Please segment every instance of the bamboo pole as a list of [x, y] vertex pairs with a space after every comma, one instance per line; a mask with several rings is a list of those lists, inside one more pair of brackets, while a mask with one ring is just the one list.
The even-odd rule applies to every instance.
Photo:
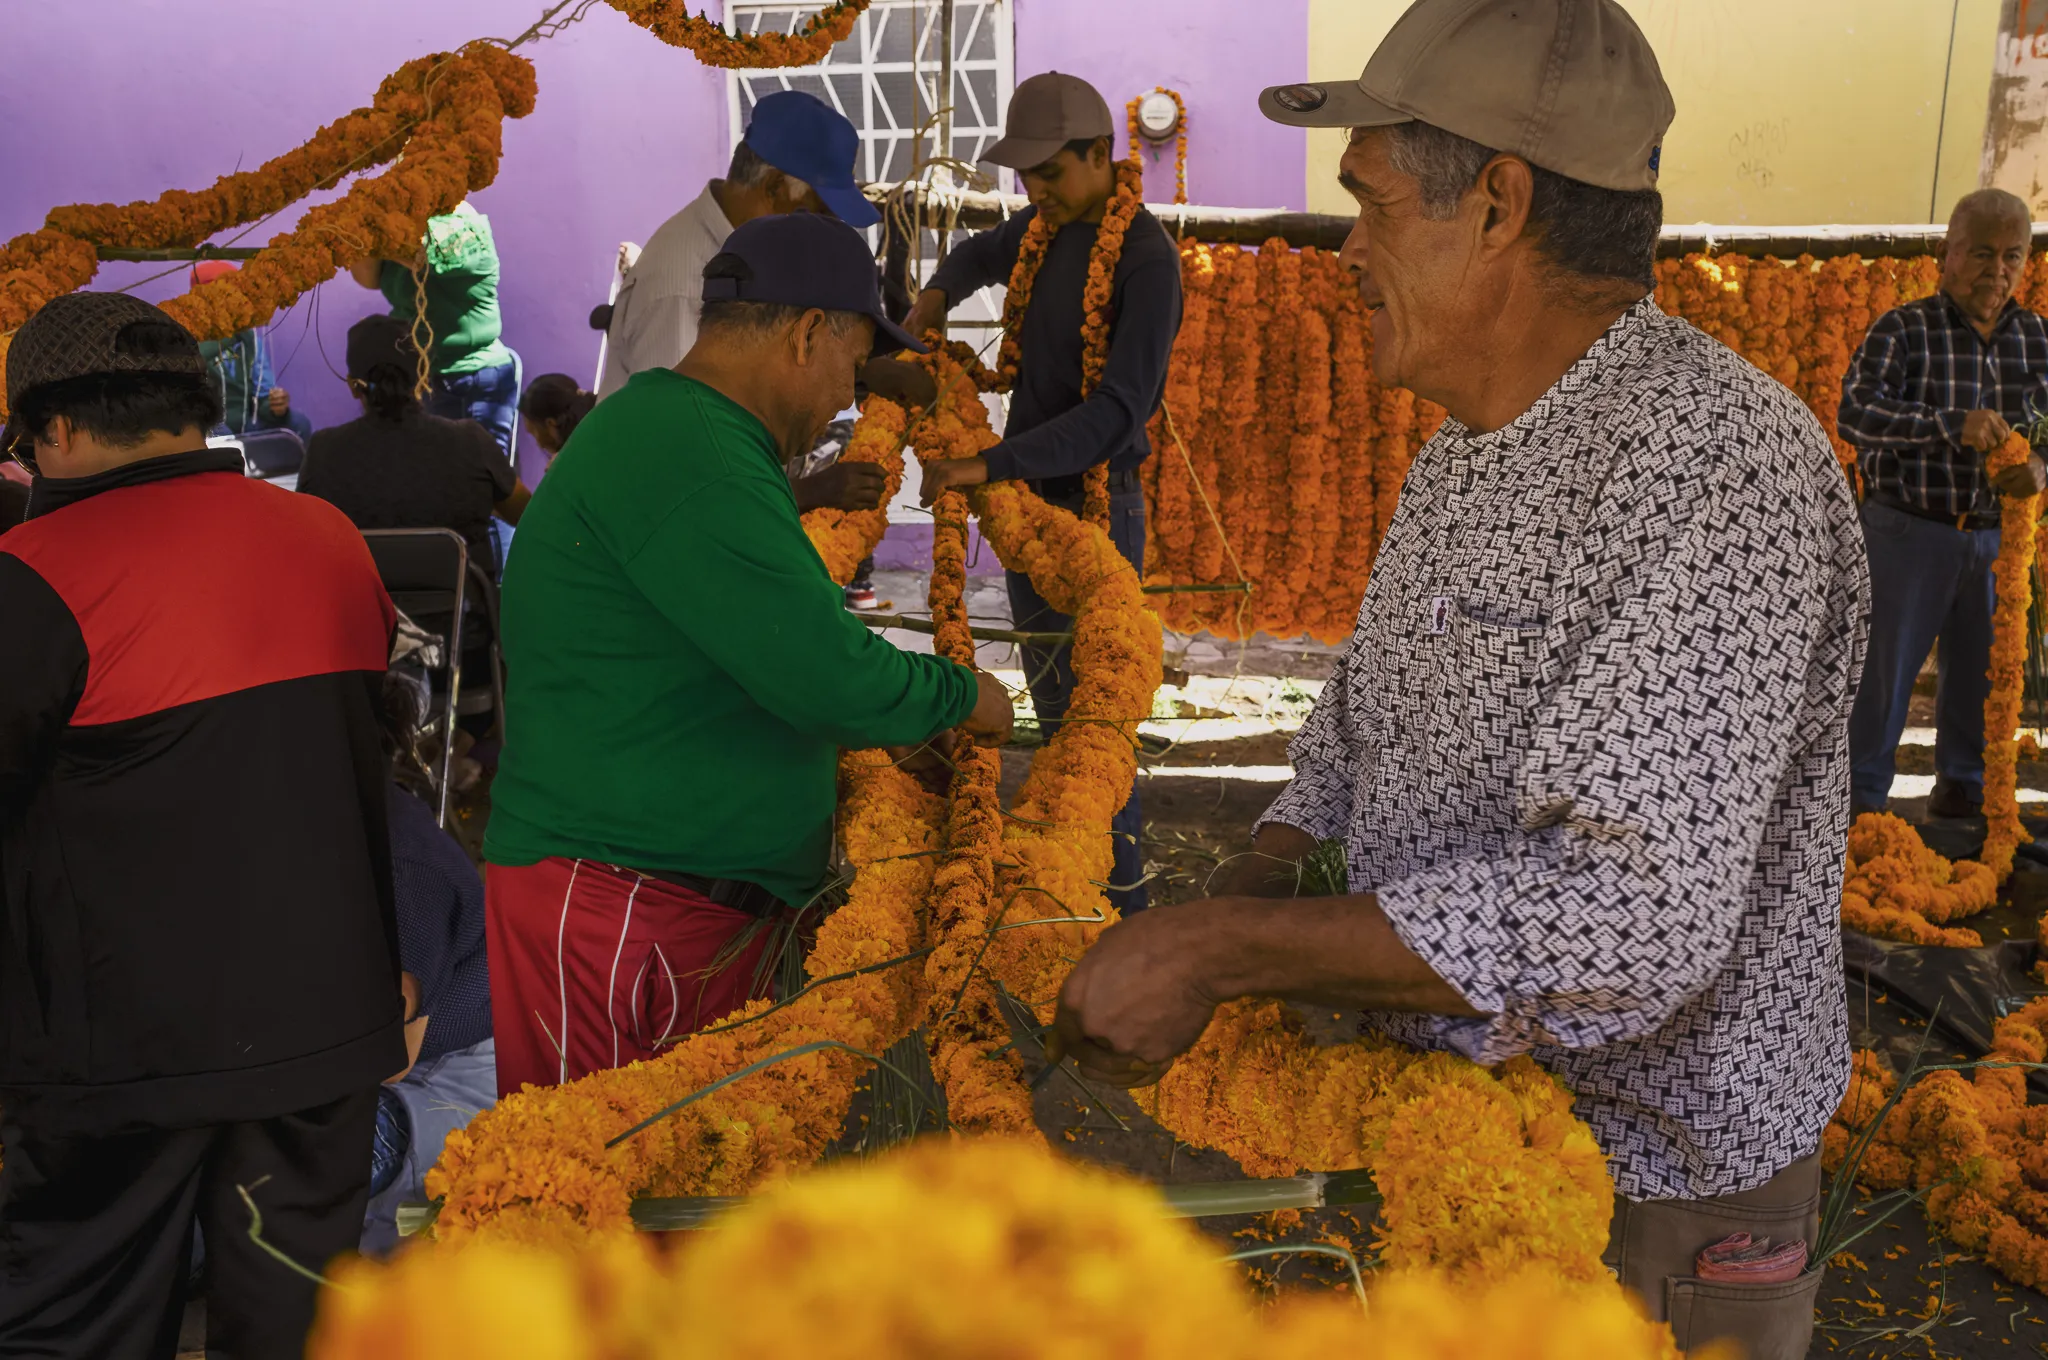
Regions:
[[[1696, 252], [1796, 258], [1800, 255], [1920, 256], [1939, 253], [1945, 233], [1943, 225], [1913, 223], [1753, 227], [1704, 224], [1666, 225], [1659, 238], [1659, 257], [1677, 257]], [[1350, 216], [1287, 211], [1148, 203], [1148, 209], [1174, 236], [1215, 243], [1257, 244], [1276, 235], [1295, 247], [1310, 246], [1333, 251], [1342, 246], [1353, 224]], [[897, 191], [913, 195], [923, 203], [959, 207], [958, 225], [975, 231], [992, 227], [1029, 206], [1022, 196], [877, 182], [864, 190], [878, 204]], [[2034, 224], [2034, 249], [2048, 249], [2048, 221]]]
[[[1060, 645], [1072, 640], [1072, 632], [1027, 632], [970, 626], [970, 635], [977, 640], [1014, 643], [1022, 645]], [[937, 629], [931, 620], [913, 616], [858, 613], [857, 617], [869, 627], [880, 629], [896, 628], [934, 635]]]
[[[1166, 1212], [1173, 1216], [1193, 1218], [1377, 1203], [1380, 1197], [1368, 1171], [1347, 1171], [1258, 1180], [1244, 1179], [1159, 1186]], [[633, 1200], [630, 1211], [635, 1229], [641, 1232], [691, 1231], [705, 1227], [722, 1214], [746, 1202], [744, 1196], [705, 1196], [701, 1197], [644, 1197]], [[400, 1236], [413, 1236], [428, 1227], [439, 1213], [439, 1204], [401, 1204], [395, 1213]]]

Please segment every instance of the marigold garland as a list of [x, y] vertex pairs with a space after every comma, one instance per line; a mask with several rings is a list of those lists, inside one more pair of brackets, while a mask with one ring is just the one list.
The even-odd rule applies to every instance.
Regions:
[[[1148, 438], [1154, 454], [1143, 467], [1149, 481], [1146, 564], [1148, 579], [1168, 583], [1188, 574], [1201, 512], [1194, 482], [1204, 471], [1193, 444], [1200, 441], [1205, 372], [1213, 352], [1207, 346], [1213, 288], [1217, 275], [1215, 258], [1207, 246], [1182, 251], [1183, 297], [1182, 341], [1172, 351], [1161, 410], [1148, 423]], [[1215, 494], [1212, 484], [1200, 491], [1213, 505]], [[1167, 414], [1174, 412], [1173, 429], [1168, 429]]]
[[[2020, 821], [2017, 802], [2017, 735], [2023, 695], [2040, 496], [2001, 496], [2001, 545], [1994, 567], [1996, 594], [1989, 667], [1990, 686], [1985, 702], [1983, 811], [1987, 821], [1987, 840], [1980, 855], [2001, 883], [2010, 876], [2016, 847], [2033, 840]], [[2015, 431], [1987, 457], [1987, 472], [1993, 477], [2026, 463], [2032, 452], [2025, 436]]]
[[1873, 936], [1912, 944], [1978, 948], [1982, 939], [1975, 930], [1945, 928], [1944, 923], [1983, 912], [1995, 903], [1998, 883], [1994, 870], [1972, 859], [1951, 862], [1928, 848], [1910, 824], [1891, 814], [1867, 813], [1857, 819], [1849, 832], [1841, 914], [1843, 924]]
[[713, 18], [691, 14], [687, 0], [607, 0], [612, 7], [671, 46], [686, 48], [704, 65], [729, 69], [756, 69], [808, 66], [821, 62], [837, 43], [848, 38], [871, 0], [839, 0], [820, 9], [792, 33], [732, 34]]
[[1604, 1155], [1585, 1124], [1571, 1114], [1569, 1093], [1525, 1058], [1513, 1059], [1492, 1074], [1459, 1057], [1417, 1052], [1373, 1035], [1339, 1045], [1315, 1045], [1296, 1012], [1274, 1000], [1244, 1000], [1222, 1006], [1196, 1046], [1173, 1065], [1154, 1091], [1152, 1112], [1162, 1125], [1189, 1143], [1224, 1150], [1252, 1175], [1277, 1176], [1304, 1170], [1370, 1169], [1385, 1199], [1377, 1229], [1389, 1267], [1424, 1266], [1494, 1279], [1524, 1265], [1537, 1265], [1577, 1281], [1599, 1280], [1614, 1194]]
[[[1382, 1271], [1372, 1282], [1369, 1309], [1350, 1295], [1294, 1295], [1258, 1308], [1212, 1241], [1187, 1222], [1168, 1217], [1150, 1187], [1012, 1140], [927, 1138], [878, 1160], [841, 1163], [761, 1196], [670, 1253], [626, 1238], [574, 1253], [496, 1244], [405, 1252], [392, 1265], [345, 1261], [321, 1299], [308, 1360], [649, 1360], [780, 1355], [849, 1360], [888, 1355], [997, 1355], [1024, 1360], [1257, 1360], [1276, 1355], [1345, 1355], [1367, 1360], [1541, 1360], [1680, 1360], [1667, 1327], [1645, 1321], [1638, 1305], [1608, 1279], [1581, 1285], [1536, 1268], [1485, 1278], [1412, 1270]], [[1694, 1360], [1731, 1360], [1718, 1348]]]
[[871, 510], [849, 511], [825, 507], [804, 514], [804, 529], [835, 582], [847, 585], [863, 560], [872, 555], [887, 530], [887, 508], [900, 488], [904, 472], [903, 448], [907, 417], [903, 407], [885, 397], [869, 396], [839, 461], [872, 463], [884, 468], [886, 480], [880, 504]]
[[[2025, 1068], [1980, 1065], [1967, 1080], [1956, 1070], [1926, 1073], [1902, 1096], [1875, 1134], [1856, 1172], [1859, 1181], [1879, 1190], [1910, 1188], [1927, 1192], [1925, 1207], [1929, 1220], [1962, 1249], [1979, 1254], [2009, 1279], [2036, 1289], [2048, 1287], [2048, 1105], [2028, 1105]], [[1824, 1163], [1832, 1170], [1842, 1166], [1855, 1138], [1868, 1129], [1897, 1082], [1870, 1051], [1855, 1055], [1849, 1091], [1823, 1136]], [[2040, 1064], [2048, 1057], [2048, 998], [2040, 998], [1996, 1022], [1987, 1061]]]

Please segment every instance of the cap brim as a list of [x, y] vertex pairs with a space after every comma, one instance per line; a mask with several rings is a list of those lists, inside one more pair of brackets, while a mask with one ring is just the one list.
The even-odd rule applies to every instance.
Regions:
[[1258, 102], [1261, 113], [1270, 120], [1287, 125], [1305, 127], [1379, 127], [1414, 121], [1415, 117], [1368, 94], [1354, 81], [1326, 83], [1307, 83], [1270, 87], [1261, 91]]
[[869, 314], [875, 325], [874, 341], [870, 357], [880, 358], [905, 350], [918, 354], [927, 353], [927, 347], [912, 337], [898, 325], [877, 312]]
[[875, 225], [881, 221], [881, 214], [850, 180], [844, 185], [813, 185], [821, 200], [839, 220], [856, 229], [864, 229]]
[[1066, 140], [1010, 137], [1006, 136], [987, 149], [980, 159], [993, 164], [1020, 171], [1032, 169], [1052, 159], [1068, 144]]

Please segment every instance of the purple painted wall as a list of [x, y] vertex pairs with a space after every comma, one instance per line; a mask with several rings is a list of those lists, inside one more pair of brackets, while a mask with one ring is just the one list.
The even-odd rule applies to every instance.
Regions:
[[[357, 0], [339, 6], [286, 0], [116, 0], [112, 3], [25, 5], [7, 31], [8, 66], [17, 73], [63, 71], [57, 84], [29, 76], [0, 83], [0, 240], [36, 227], [52, 204], [149, 198], [171, 187], [195, 188], [299, 145], [319, 126], [369, 101], [378, 82], [407, 59], [482, 35], [512, 35], [541, 10], [540, 0]], [[501, 254], [506, 341], [522, 354], [527, 376], [558, 369], [589, 382], [597, 350], [585, 316], [605, 296], [617, 242], [641, 241], [725, 167], [730, 143], [723, 73], [705, 68], [598, 5], [580, 25], [526, 50], [538, 67], [538, 107], [528, 118], [507, 123], [500, 178], [473, 200], [491, 218]], [[1094, 81], [1115, 107], [1158, 84], [1180, 90], [1190, 106], [1190, 195], [1198, 202], [1240, 206], [1303, 207], [1304, 142], [1300, 134], [1265, 123], [1254, 108], [1259, 86], [1300, 76], [1307, 42], [1307, 0], [1270, 0], [1253, 25], [1227, 0], [1014, 0], [1017, 75], [1067, 68]], [[324, 285], [272, 324], [273, 355], [296, 406], [324, 425], [356, 414], [337, 373], [346, 327], [382, 302], [343, 276]], [[164, 271], [159, 267], [107, 265], [94, 287], [122, 287]], [[1148, 170], [1148, 199], [1172, 198], [1171, 147]], [[182, 267], [137, 289], [155, 301], [185, 289]], [[260, 243], [293, 223], [298, 207], [251, 232], [246, 243]]]
[[[1208, 0], [1015, 0], [1015, 71], [1019, 80], [1054, 68], [1082, 76], [1101, 90], [1122, 127], [1127, 100], [1161, 85], [1179, 92], [1187, 106], [1189, 199], [1195, 203], [1216, 206], [1304, 209], [1307, 141], [1301, 132], [1268, 122], [1257, 112], [1257, 95], [1264, 86], [1305, 78], [1308, 37], [1308, 0], [1263, 0], [1254, 6]], [[1171, 202], [1174, 186], [1174, 146], [1167, 142], [1156, 156], [1146, 151], [1148, 202]]]

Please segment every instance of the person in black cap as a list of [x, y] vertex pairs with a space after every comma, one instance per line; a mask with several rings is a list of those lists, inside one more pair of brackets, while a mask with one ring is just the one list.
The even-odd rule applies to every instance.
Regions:
[[357, 322], [348, 332], [346, 362], [350, 390], [363, 405], [364, 414], [356, 420], [316, 432], [307, 451], [297, 489], [335, 504], [361, 529], [445, 527], [463, 534], [472, 557], [494, 574], [501, 568], [490, 534], [493, 513], [515, 525], [530, 495], [489, 431], [472, 419], [447, 419], [424, 410], [416, 394], [419, 357], [406, 322], [387, 315], [372, 315]]
[[[1053, 71], [1026, 79], [1013, 93], [1004, 135], [983, 158], [1020, 171], [1031, 206], [998, 228], [978, 234], [949, 252], [905, 322], [915, 336], [942, 327], [947, 310], [978, 289], [1007, 283], [1032, 220], [1043, 214], [1056, 232], [1037, 274], [1021, 324], [1021, 358], [1001, 442], [979, 456], [927, 467], [921, 495], [928, 506], [947, 487], [1022, 478], [1048, 501], [1078, 511], [1085, 471], [1107, 462], [1111, 492], [1110, 534], [1119, 550], [1142, 576], [1146, 510], [1138, 470], [1151, 451], [1145, 426], [1161, 400], [1182, 310], [1179, 254], [1158, 221], [1140, 207], [1130, 223], [1112, 276], [1110, 336], [1105, 372], [1085, 399], [1082, 393], [1084, 294], [1098, 229], [1115, 188], [1112, 115], [1101, 95], [1081, 78]], [[1113, 823], [1116, 854], [1110, 898], [1126, 916], [1146, 907], [1139, 798], [1135, 790]], [[1074, 685], [1070, 649], [1027, 646], [1022, 651], [1037, 714], [1048, 737], [1066, 711]], [[1016, 628], [1039, 633], [1070, 632], [1072, 620], [1052, 609], [1021, 572], [1011, 571], [1007, 584]]]
[[1009, 733], [1009, 695], [994, 678], [934, 656], [899, 652], [852, 616], [803, 529], [783, 465], [854, 400], [855, 370], [871, 355], [915, 346], [883, 313], [875, 268], [864, 240], [842, 221], [797, 213], [756, 219], [737, 229], [706, 266], [698, 340], [675, 368], [642, 371], [583, 418], [532, 500], [504, 584], [501, 616], [508, 677], [506, 735], [485, 845], [487, 938], [500, 1091], [558, 1082], [648, 1056], [757, 995], [770, 924], [811, 902], [828, 875], [838, 750], [919, 745], [960, 726], [991, 740]]
[[180, 1324], [196, 1218], [208, 1240], [207, 1353], [240, 1358], [299, 1355], [314, 1312], [315, 1288], [251, 1239], [253, 1204], [267, 1245], [313, 1271], [356, 1243], [365, 1210], [378, 1085], [406, 1065], [377, 703], [395, 616], [361, 536], [334, 507], [242, 476], [239, 454], [204, 443], [222, 408], [194, 338], [162, 311], [121, 293], [77, 293], [54, 299], [21, 327], [6, 356], [7, 448], [35, 473], [29, 518], [0, 541], [0, 1112], [0, 1354], [105, 1360], [171, 1355]]

